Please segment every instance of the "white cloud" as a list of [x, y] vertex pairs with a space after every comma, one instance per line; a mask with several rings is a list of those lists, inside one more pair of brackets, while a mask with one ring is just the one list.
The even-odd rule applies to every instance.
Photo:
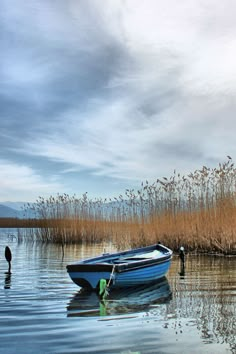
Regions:
[[43, 195], [48, 196], [56, 193], [63, 188], [62, 184], [58, 183], [56, 177], [52, 176], [46, 179], [38, 174], [32, 169], [25, 165], [14, 163], [4, 160], [0, 160], [0, 183], [1, 187], [0, 200], [6, 200], [11, 201], [20, 200], [24, 199], [24, 195], [27, 195], [27, 201], [35, 201], [39, 195]]
[[[41, 127], [36, 136], [27, 136], [21, 145], [11, 151], [62, 163], [61, 170], [63, 177], [74, 171], [87, 171], [94, 176], [103, 176], [131, 181], [154, 179], [162, 175], [171, 174], [174, 169], [187, 172], [209, 162], [224, 159], [226, 155], [234, 155], [236, 151], [234, 140], [235, 122], [236, 67], [234, 61], [236, 54], [235, 44], [236, 32], [235, 13], [236, 5], [232, 0], [203, 2], [192, 0], [177, 2], [173, 0], [160, 1], [150, 0], [144, 2], [133, 0], [108, 2], [102, 7], [99, 0], [62, 2], [28, 3], [17, 1], [15, 7], [4, 2], [8, 17], [13, 25], [12, 30], [17, 32], [20, 27], [19, 37], [27, 39], [26, 49], [16, 62], [11, 52], [4, 60], [5, 81], [13, 85], [11, 93], [15, 92], [13, 84], [23, 87], [27, 86], [30, 94], [37, 87], [36, 96], [44, 109], [41, 115]], [[30, 176], [41, 191], [48, 186], [31, 171]], [[58, 102], [67, 101], [67, 106], [56, 113]], [[67, 94], [56, 97], [58, 87]], [[35, 60], [36, 66], [32, 65], [31, 58], [37, 58], [37, 52], [42, 56]], [[74, 87], [71, 82], [74, 77], [78, 77]], [[91, 94], [90, 85], [95, 88]], [[113, 61], [120, 56], [118, 63]]]

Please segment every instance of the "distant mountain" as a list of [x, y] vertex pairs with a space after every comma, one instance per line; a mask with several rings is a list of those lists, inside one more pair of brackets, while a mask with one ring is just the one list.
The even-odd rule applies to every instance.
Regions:
[[6, 206], [2, 204], [0, 204], [0, 217], [20, 217], [20, 211], [17, 210], [10, 207]]
[[24, 207], [25, 204], [26, 206], [27, 202], [23, 202], [19, 201], [18, 202], [4, 201], [5, 202], [0, 202], [0, 204], [5, 206], [19, 211], [20, 209], [22, 212], [22, 208]]
[[23, 207], [27, 205], [27, 202], [13, 202], [7, 201], [5, 202], [0, 202], [0, 218], [6, 217], [10, 217], [25, 218], [35, 218], [35, 213], [29, 209], [26, 214], [24, 210], [26, 209]]
[[24, 216], [24, 207], [27, 203], [28, 202], [23, 202], [17, 201], [19, 202], [3, 201], [5, 202], [0, 202], [0, 217], [12, 217], [23, 218]]

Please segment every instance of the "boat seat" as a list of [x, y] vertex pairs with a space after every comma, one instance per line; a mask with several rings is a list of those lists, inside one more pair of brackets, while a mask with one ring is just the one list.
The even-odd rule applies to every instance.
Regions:
[[133, 262], [138, 261], [149, 259], [156, 258], [158, 254], [161, 254], [161, 252], [157, 250], [152, 250], [154, 251], [148, 252], [137, 254], [131, 255], [126, 258], [121, 257], [121, 258], [116, 259], [112, 261], [111, 262], [111, 263], [116, 264], [120, 264], [127, 263], [133, 261]]
[[161, 252], [157, 250], [154, 250], [154, 251], [143, 253], [137, 254], [133, 256], [130, 256], [126, 258], [123, 259], [127, 260], [140, 260], [155, 258], [160, 254], [161, 254]]
[[125, 258], [126, 263], [127, 261], [131, 261], [144, 260], [148, 258], [144, 257], [136, 257], [138, 256], [135, 257]]

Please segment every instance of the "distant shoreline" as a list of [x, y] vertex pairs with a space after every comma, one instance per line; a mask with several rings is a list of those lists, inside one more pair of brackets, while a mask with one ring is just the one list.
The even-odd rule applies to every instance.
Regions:
[[[120, 249], [125, 249], [134, 247], [135, 246], [127, 241], [126, 243], [122, 237], [113, 236], [112, 231], [116, 234], [115, 230], [118, 225], [109, 221], [97, 220], [97, 235], [93, 235], [93, 238], [90, 237], [89, 232], [90, 228], [95, 225], [93, 220], [80, 220], [73, 231], [73, 238], [70, 237], [71, 229], [74, 225], [74, 220], [69, 218], [67, 219], [24, 219], [8, 217], [6, 218], [0, 218], [0, 229], [15, 229], [17, 233], [16, 237], [27, 242], [35, 241], [35, 242], [59, 244], [63, 245], [63, 247], [67, 244], [80, 244], [84, 242], [93, 244], [107, 241], [112, 242]], [[236, 257], [236, 249], [227, 250], [221, 249], [211, 240], [212, 247], [206, 246], [204, 243], [204, 238], [201, 237], [201, 231], [200, 230], [198, 243], [195, 239], [195, 249], [188, 247], [188, 243], [191, 238], [191, 235], [182, 236], [181, 240], [176, 237], [176, 234], [170, 235], [169, 234], [166, 240], [165, 235], [161, 238], [161, 242], [171, 248], [174, 252], [175, 256], [178, 255], [179, 249], [180, 246], [184, 245], [187, 256], [196, 255], [205, 255], [217, 257], [219, 256]], [[145, 233], [136, 238], [136, 246], [141, 246], [155, 243], [157, 241], [150, 238]], [[110, 235], [106, 234], [101, 236], [99, 233], [99, 223], [111, 229]], [[131, 235], [135, 225], [135, 232], [137, 232], [136, 227], [142, 227], [136, 223], [130, 223], [129, 225], [121, 222], [119, 226], [130, 228]], [[44, 232], [53, 234], [53, 237], [47, 238], [40, 237]], [[88, 228], [87, 232], [81, 237], [85, 223]], [[135, 239], [136, 235], [134, 233], [133, 238]], [[63, 229], [63, 238], [61, 234]], [[66, 236], [68, 232], [68, 239]]]

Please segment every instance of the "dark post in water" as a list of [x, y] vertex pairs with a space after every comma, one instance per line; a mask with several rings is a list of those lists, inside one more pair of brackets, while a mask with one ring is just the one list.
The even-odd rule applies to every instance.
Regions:
[[11, 264], [12, 256], [10, 248], [7, 246], [6, 245], [5, 252], [5, 257], [8, 263], [8, 272], [10, 275], [11, 271]]
[[185, 255], [184, 248], [185, 247], [181, 246], [179, 251], [179, 255], [181, 263], [180, 275], [183, 276], [185, 275]]

